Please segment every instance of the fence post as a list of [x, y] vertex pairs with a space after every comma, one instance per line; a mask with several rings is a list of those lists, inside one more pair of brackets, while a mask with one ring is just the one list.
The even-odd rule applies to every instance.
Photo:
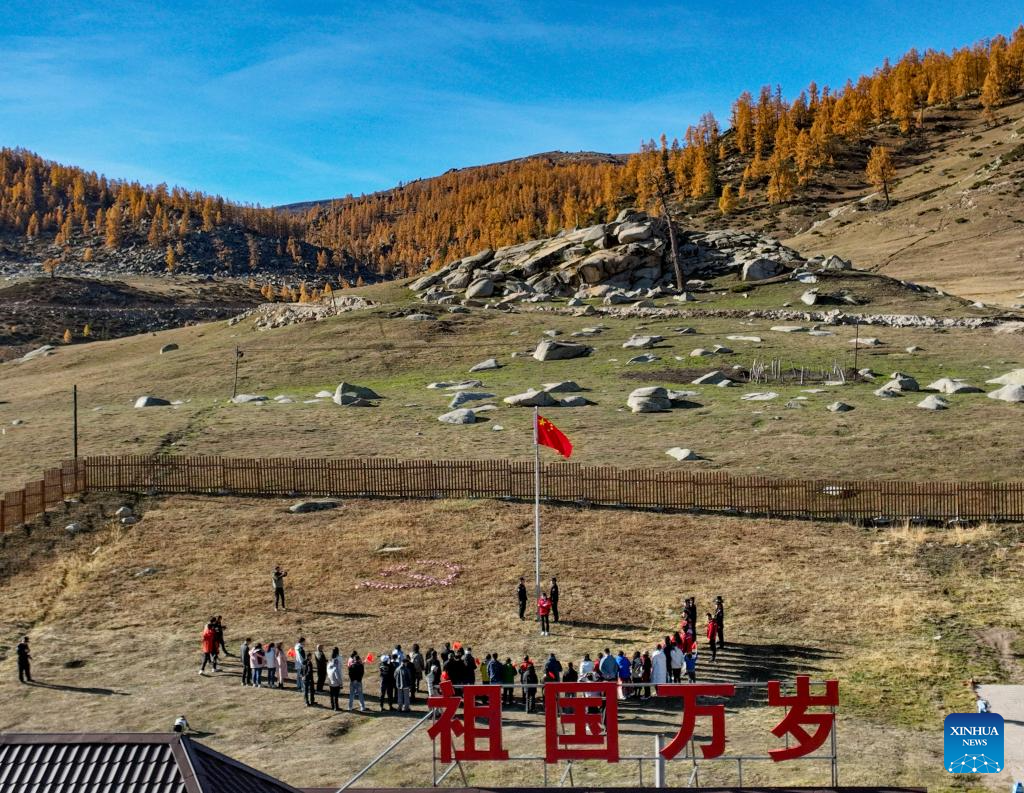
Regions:
[[655, 737], [654, 770], [654, 788], [662, 788], [666, 787], [666, 780], [665, 775], [666, 767], [665, 760], [661, 753], [663, 748], [663, 736], [658, 733]]

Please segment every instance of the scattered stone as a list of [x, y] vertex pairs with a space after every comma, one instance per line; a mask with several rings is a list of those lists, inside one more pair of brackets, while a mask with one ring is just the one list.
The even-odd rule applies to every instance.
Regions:
[[491, 370], [501, 368], [501, 364], [494, 358], [488, 358], [473, 366], [469, 369], [470, 373], [481, 371]]
[[376, 407], [377, 403], [350, 393], [338, 393], [333, 397], [333, 401], [339, 406], [352, 407]]
[[534, 359], [541, 361], [570, 359], [587, 356], [593, 352], [593, 348], [585, 345], [545, 340], [538, 345], [533, 354]]
[[649, 363], [660, 360], [660, 357], [649, 353], [646, 353], [626, 360], [628, 365]]
[[960, 379], [942, 378], [926, 386], [925, 390], [938, 392], [951, 395], [963, 393], [983, 393], [982, 389], [971, 385], [965, 381]]
[[452, 409], [458, 408], [468, 402], [481, 400], [495, 397], [495, 394], [486, 392], [474, 392], [466, 390], [461, 390], [456, 392], [450, 401], [448, 407]]
[[573, 408], [588, 406], [594, 403], [579, 395], [575, 395], [557, 400], [558, 407]]
[[923, 351], [923, 348], [913, 345], [905, 348], [907, 353], [912, 354], [918, 353]]
[[667, 455], [678, 461], [695, 461], [701, 459], [696, 453], [689, 449], [674, 447], [666, 451]]
[[25, 424], [24, 420], [20, 419], [15, 419], [11, 421], [11, 425], [14, 426], [19, 426]]
[[677, 302], [697, 302], [697, 298], [693, 294], [689, 292], [684, 292], [672, 298]]
[[318, 500], [300, 501], [292, 505], [288, 509], [289, 513], [299, 514], [336, 509], [340, 506], [341, 502], [331, 499], [316, 499]]
[[854, 410], [854, 407], [841, 401], [837, 401], [827, 405], [827, 410], [834, 413], [839, 413], [848, 412]]
[[753, 392], [740, 396], [741, 400], [750, 401], [767, 401], [775, 399], [779, 396], [777, 392]]
[[405, 316], [405, 319], [411, 321], [430, 321], [434, 319], [433, 315], [425, 313], [417, 312]]
[[1014, 384], [1007, 384], [996, 390], [987, 394], [988, 398], [1014, 403], [1020, 403], [1024, 402], [1024, 385]]
[[949, 406], [949, 402], [936, 395], [930, 395], [917, 404], [918, 408], [929, 410], [946, 410]]
[[830, 255], [820, 264], [820, 269], [825, 270], [853, 270], [851, 262], [843, 259], [836, 255]]
[[140, 396], [134, 403], [134, 408], [141, 408], [159, 406], [170, 406], [170, 401], [168, 400], [151, 396]]
[[901, 392], [916, 392], [920, 390], [919, 385], [913, 377], [900, 372], [893, 372], [890, 376], [890, 380], [881, 388]]
[[507, 397], [503, 400], [506, 404], [513, 406], [526, 407], [554, 407], [559, 405], [558, 401], [548, 392], [531, 389], [523, 393], [514, 395]]
[[443, 423], [458, 425], [474, 424], [477, 420], [474, 410], [466, 408], [461, 408], [453, 410], [438, 417], [438, 420]]
[[834, 336], [832, 332], [819, 329], [811, 329], [808, 333], [809, 336], [820, 337]]
[[139, 520], [139, 518], [133, 515], [129, 515], [120, 519], [120, 523], [123, 525], [128, 526], [136, 524]]
[[268, 397], [264, 395], [239, 394], [231, 399], [231, 402], [238, 405], [247, 404], [257, 404], [269, 401]]
[[435, 382], [431, 383], [426, 386], [428, 389], [441, 390], [458, 390], [470, 388], [475, 388], [483, 386], [482, 380], [466, 380], [465, 381], [451, 382], [447, 381]]
[[689, 353], [689, 357], [704, 357], [708, 356], [713, 355], [713, 352], [702, 348], [696, 348]]
[[874, 347], [881, 346], [882, 342], [878, 338], [870, 337], [861, 337], [859, 338], [851, 339], [849, 343], [862, 347]]
[[769, 329], [774, 332], [789, 333], [806, 332], [807, 329], [801, 326], [783, 325], [773, 326]]
[[328, 398], [332, 398], [335, 392], [326, 390], [320, 390], [313, 396], [318, 399]]
[[730, 335], [725, 338], [734, 341], [742, 341], [756, 343], [761, 343], [763, 338], [756, 336]]
[[345, 382], [341, 382], [337, 387], [333, 395], [334, 400], [338, 402], [340, 395], [345, 394], [355, 397], [367, 400], [378, 400], [383, 398], [370, 388], [357, 385]]
[[675, 333], [683, 335], [696, 334], [696, 329], [692, 327], [678, 327], [673, 329]]
[[699, 377], [692, 381], [692, 384], [699, 385], [710, 385], [717, 386], [731, 383], [730, 379], [720, 371], [716, 370]]
[[807, 406], [798, 400], [807, 399], [803, 397], [798, 397], [793, 399], [786, 402], [784, 406], [785, 409], [802, 409]]
[[82, 524], [78, 522], [73, 522], [65, 526], [65, 532], [71, 535], [76, 535], [88, 531], [88, 529]]
[[504, 429], [503, 425], [498, 424], [494, 424], [491, 428], [492, 431], [503, 431]]
[[804, 304], [811, 306], [816, 304], [819, 298], [819, 294], [817, 289], [806, 290], [801, 296], [800, 299]]
[[887, 388], [884, 386], [872, 392], [877, 396], [883, 398], [893, 398], [900, 397], [903, 395], [901, 391]]
[[179, 349], [179, 345], [175, 343], [169, 343], [162, 346], [159, 351], [160, 354], [165, 354]]
[[622, 347], [625, 349], [648, 349], [663, 341], [665, 337], [654, 335], [633, 335], [630, 339], [623, 343]]
[[585, 391], [575, 381], [559, 381], [558, 382], [546, 383], [542, 384], [542, 390], [551, 393], [563, 392], [564, 393], [572, 393]]
[[136, 573], [135, 576], [137, 578], [146, 577], [154, 575], [158, 573], [157, 568], [151, 567], [146, 567]]
[[1014, 370], [995, 378], [985, 381], [990, 384], [1007, 385], [1024, 385], [1024, 368]]
[[118, 519], [133, 515], [134, 513], [133, 508], [127, 505], [123, 505], [115, 511], [114, 516]]
[[732, 349], [722, 345], [716, 344], [713, 348], [713, 352], [717, 354], [725, 355], [734, 353]]
[[20, 362], [27, 362], [38, 358], [45, 357], [55, 354], [57, 352], [54, 346], [50, 345], [44, 345], [27, 353], [17, 360]]
[[627, 404], [634, 413], [666, 412], [672, 409], [672, 402], [668, 397], [667, 391], [663, 386], [636, 388], [627, 399]]

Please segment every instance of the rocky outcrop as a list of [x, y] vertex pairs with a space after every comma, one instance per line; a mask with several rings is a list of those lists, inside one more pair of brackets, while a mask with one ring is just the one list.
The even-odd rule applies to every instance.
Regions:
[[[427, 303], [448, 302], [459, 298], [478, 301], [492, 298], [499, 307], [517, 302], [569, 298], [604, 297], [609, 304], [642, 300], [675, 293], [675, 276], [666, 222], [634, 210], [622, 210], [614, 222], [559, 232], [556, 236], [485, 251], [451, 263], [414, 281], [410, 287]], [[677, 247], [684, 276], [707, 278], [729, 273], [743, 274], [744, 280], [757, 280], [776, 276], [805, 263], [797, 252], [772, 239], [754, 234], [727, 230], [707, 232], [677, 230]], [[594, 292], [591, 287], [604, 287], [604, 293]]]

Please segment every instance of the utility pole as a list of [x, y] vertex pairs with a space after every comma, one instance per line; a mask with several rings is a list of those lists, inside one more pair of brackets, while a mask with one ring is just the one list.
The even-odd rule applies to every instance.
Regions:
[[73, 401], [73, 459], [77, 460], [79, 455], [78, 450], [78, 404], [77, 385], [73, 385], [72, 399]]
[[244, 354], [237, 345], [235, 348], [234, 367], [234, 375], [232, 395], [232, 400], [237, 394], [238, 375], [239, 365], [239, 361], [244, 355]]

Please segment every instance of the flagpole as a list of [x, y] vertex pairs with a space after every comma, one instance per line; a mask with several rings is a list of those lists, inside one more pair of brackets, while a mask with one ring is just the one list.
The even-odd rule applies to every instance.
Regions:
[[535, 598], [539, 600], [541, 589], [540, 504], [541, 474], [539, 444], [539, 408], [535, 406], [534, 421], [535, 480], [534, 526], [535, 530]]

